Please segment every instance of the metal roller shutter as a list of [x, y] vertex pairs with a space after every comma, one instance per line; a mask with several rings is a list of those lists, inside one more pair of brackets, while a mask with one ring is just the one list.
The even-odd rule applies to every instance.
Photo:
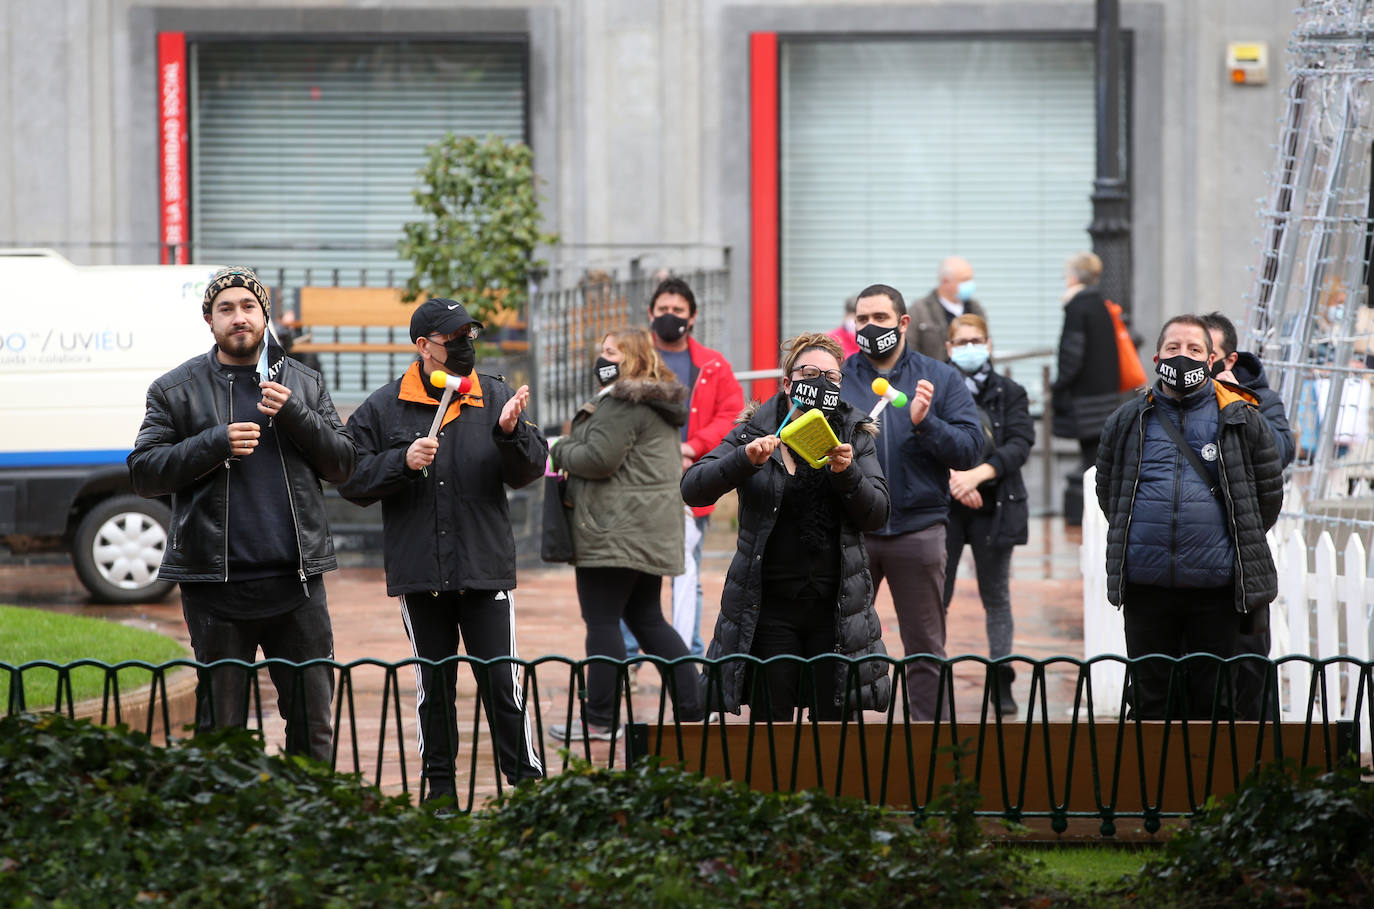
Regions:
[[381, 286], [403, 282], [410, 269], [395, 255], [402, 224], [418, 215], [411, 198], [426, 145], [448, 133], [526, 137], [526, 49], [522, 42], [489, 43], [195, 42], [192, 57], [192, 222], [196, 261], [251, 262], [285, 285], [334, 283], [330, 270], [340, 268], [339, 283]]
[[1090, 194], [1094, 175], [1093, 45], [1085, 40], [912, 40], [784, 42], [781, 63], [781, 301], [784, 337], [805, 330], [827, 330], [840, 322], [843, 299], [873, 281], [892, 284], [913, 300], [924, 296], [935, 284], [938, 261], [947, 254], [963, 255], [974, 264], [979, 298], [987, 308], [996, 348], [1004, 353], [1057, 343], [1065, 257], [1089, 246]]

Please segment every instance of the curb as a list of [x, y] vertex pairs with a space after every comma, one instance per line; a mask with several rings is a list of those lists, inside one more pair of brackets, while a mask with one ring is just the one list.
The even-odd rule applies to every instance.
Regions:
[[[188, 667], [179, 667], [165, 676], [166, 695], [165, 706], [170, 728], [160, 730], [165, 739], [180, 734], [183, 727], [195, 721], [197, 673]], [[131, 729], [146, 732], [152, 737], [161, 725], [164, 703], [159, 692], [157, 700], [151, 703], [152, 687], [150, 683], [128, 691], [121, 691], [118, 701], [118, 721]], [[103, 696], [77, 702], [73, 707], [73, 716], [77, 719], [88, 719], [98, 725], [116, 725], [112, 702], [106, 718], [106, 702]], [[151, 726], [149, 720], [150, 710], [154, 717]]]

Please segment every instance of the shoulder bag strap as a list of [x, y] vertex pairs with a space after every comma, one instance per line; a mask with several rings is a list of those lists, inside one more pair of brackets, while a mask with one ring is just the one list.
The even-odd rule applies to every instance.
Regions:
[[1187, 443], [1178, 427], [1163, 415], [1159, 407], [1155, 406], [1154, 410], [1156, 418], [1160, 423], [1166, 433], [1178, 447], [1214, 498], [1218, 497], [1218, 484], [1204, 465], [1198, 453]]

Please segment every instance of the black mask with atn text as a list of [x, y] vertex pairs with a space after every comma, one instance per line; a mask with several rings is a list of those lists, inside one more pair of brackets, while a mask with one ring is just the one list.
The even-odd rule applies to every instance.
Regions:
[[871, 323], [856, 331], [856, 341], [861, 351], [871, 359], [882, 359], [888, 356], [896, 349], [899, 339], [897, 327], [875, 325]]
[[1162, 383], [1184, 396], [1202, 386], [1209, 379], [1207, 361], [1194, 359], [1183, 354], [1159, 360], [1157, 367], [1157, 371]]

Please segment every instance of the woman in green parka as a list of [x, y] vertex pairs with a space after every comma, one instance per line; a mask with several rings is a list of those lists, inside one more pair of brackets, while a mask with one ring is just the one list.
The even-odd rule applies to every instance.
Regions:
[[[646, 330], [628, 327], [606, 335], [595, 367], [603, 389], [574, 416], [569, 434], [550, 448], [553, 465], [568, 474], [567, 493], [571, 501], [576, 585], [586, 632], [586, 654], [627, 659], [619, 624], [622, 618], [648, 653], [671, 660], [687, 656], [687, 646], [663, 617], [659, 595], [663, 578], [683, 573], [684, 506], [679, 489], [681, 475], [680, 428], [687, 421], [686, 390], [659, 357]], [[585, 725], [551, 726], [552, 737], [561, 741], [612, 738], [616, 669], [612, 664], [599, 662], [589, 665]], [[700, 721], [702, 713], [698, 674], [692, 663], [682, 663], [673, 675], [677, 719]]]

